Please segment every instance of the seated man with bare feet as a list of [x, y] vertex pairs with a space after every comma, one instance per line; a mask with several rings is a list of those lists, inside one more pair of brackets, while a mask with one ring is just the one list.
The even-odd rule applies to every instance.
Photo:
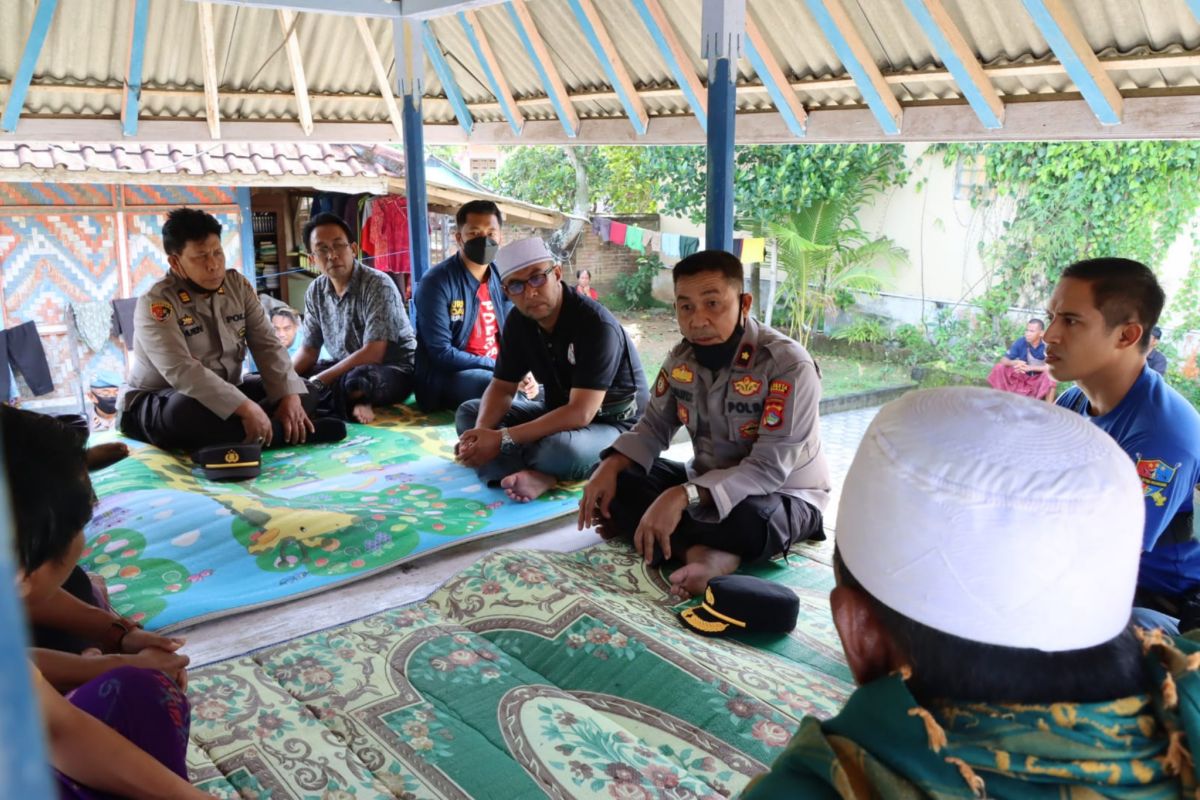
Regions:
[[[602, 536], [632, 535], [635, 548], [651, 565], [676, 556], [687, 562], [670, 576], [674, 593], [684, 597], [702, 593], [711, 578], [735, 571], [740, 565], [783, 555], [794, 543], [810, 538], [823, 539], [822, 514], [830, 495], [830, 479], [819, 436], [820, 379], [813, 359], [797, 342], [749, 317], [752, 296], [743, 293], [743, 267], [735, 256], [711, 249], [685, 258], [674, 267], [675, 309], [684, 340], [670, 352], [656, 380], [650, 405], [637, 425], [613, 444], [586, 486], [579, 513], [579, 529], [597, 524]], [[693, 441], [694, 458], [686, 465], [658, 457], [682, 425]]]
[[[561, 269], [544, 241], [533, 237], [501, 247], [493, 263], [503, 289], [517, 309], [506, 320], [493, 376], [481, 399], [465, 401], [458, 409], [456, 423], [460, 438], [455, 450], [459, 462], [476, 469], [482, 479], [502, 486], [510, 498], [520, 503], [534, 500], [561, 480], [585, 479], [598, 462], [600, 452], [630, 428], [646, 407], [648, 392], [639, 357], [627, 333], [609, 311], [592, 300], [564, 288]], [[529, 372], [544, 388], [545, 399], [514, 405], [514, 395]]]
[[[321, 390], [320, 407], [344, 419], [366, 424], [374, 421], [374, 406], [403, 403], [412, 391], [414, 380], [416, 339], [398, 290], [388, 275], [360, 263], [352, 229], [336, 215], [325, 213], [313, 217], [303, 228], [304, 243], [322, 273], [306, 290], [302, 346], [293, 359], [295, 370]], [[323, 344], [333, 360], [317, 362]]]

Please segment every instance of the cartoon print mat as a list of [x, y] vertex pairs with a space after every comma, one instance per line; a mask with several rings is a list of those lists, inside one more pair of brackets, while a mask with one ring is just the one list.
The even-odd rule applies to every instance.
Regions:
[[89, 526], [82, 566], [105, 577], [114, 609], [154, 630], [163, 631], [308, 594], [353, 581], [427, 553], [473, 539], [517, 529], [573, 512], [578, 504], [578, 485], [558, 488], [529, 504], [512, 503], [501, 491], [483, 486], [473, 471], [453, 463], [454, 428], [441, 416], [433, 420], [406, 407], [397, 407], [370, 426], [350, 425], [347, 439], [337, 444], [283, 448], [264, 452], [262, 474], [252, 481], [219, 483], [206, 480], [201, 471], [185, 458], [127, 439], [132, 456], [92, 476], [100, 502]]
[[769, 564], [753, 571], [792, 588], [802, 600], [799, 625], [789, 636], [706, 638], [682, 628], [662, 574], [648, 569], [627, 544], [609, 541], [575, 553], [496, 550], [453, 578], [424, 603], [403, 606], [189, 673], [192, 714], [189, 770], [196, 785], [218, 798], [454, 799], [613, 798], [677, 800], [734, 796], [781, 753], [804, 715], [832, 716], [853, 689], [827, 603], [833, 575], [829, 566], [807, 558], [808, 544], [794, 547], [789, 564]]

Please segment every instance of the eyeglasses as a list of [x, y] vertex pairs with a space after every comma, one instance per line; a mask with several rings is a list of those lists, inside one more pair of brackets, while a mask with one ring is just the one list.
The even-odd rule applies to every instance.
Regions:
[[333, 253], [344, 254], [351, 249], [351, 245], [345, 241], [335, 243], [332, 247], [322, 246], [315, 247], [312, 254], [320, 261], [325, 261], [329, 259]]
[[525, 280], [517, 280], [511, 281], [503, 286], [504, 290], [510, 295], [519, 295], [523, 294], [527, 285], [533, 288], [540, 288], [546, 284], [548, 280], [548, 276], [555, 268], [554, 264]]

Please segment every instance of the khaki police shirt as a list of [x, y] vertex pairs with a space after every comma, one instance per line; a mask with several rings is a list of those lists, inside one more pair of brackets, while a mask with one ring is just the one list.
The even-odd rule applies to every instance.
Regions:
[[633, 429], [617, 438], [612, 447], [648, 471], [656, 457], [670, 445], [673, 434], [685, 426], [693, 443], [694, 455], [687, 465], [689, 481], [710, 491], [715, 506], [690, 509], [691, 516], [701, 521], [722, 520], [746, 497], [780, 492], [804, 500], [821, 511], [827, 506], [831, 491], [830, 474], [821, 445], [819, 423], [820, 379], [810, 354], [794, 340], [749, 318], [733, 364], [714, 373], [697, 363], [691, 345], [686, 340], [671, 351], [657, 377], [646, 412]]
[[222, 419], [227, 419], [247, 398], [238, 388], [248, 347], [254, 358], [271, 401], [277, 401], [289, 395], [307, 393], [304, 383], [295, 373], [286, 349], [280, 344], [252, 284], [239, 272], [230, 268], [221, 287], [213, 293], [194, 292], [183, 279], [172, 272], [152, 286], [148, 292], [139, 298], [135, 313], [134, 358], [129, 377], [121, 389], [118, 407], [126, 411], [140, 392], [174, 389], [198, 401]]

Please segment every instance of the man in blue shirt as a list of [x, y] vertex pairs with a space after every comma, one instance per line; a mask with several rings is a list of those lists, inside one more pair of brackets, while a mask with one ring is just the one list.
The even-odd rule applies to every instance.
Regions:
[[[503, 240], [501, 211], [493, 201], [477, 200], [464, 204], [457, 212], [455, 238], [459, 251], [429, 270], [416, 287], [416, 332], [418, 344], [416, 358], [416, 400], [422, 410], [456, 409], [465, 401], [481, 398], [492, 378], [499, 349], [500, 338], [512, 306], [491, 263]], [[520, 383], [520, 394], [531, 399], [538, 394], [537, 384], [529, 375]], [[520, 406], [525, 400], [519, 395], [516, 401]]]
[[992, 370], [988, 378], [989, 383], [993, 388], [1039, 399], [1052, 400], [1055, 381], [1049, 376], [1045, 362], [1044, 322], [1037, 318], [1029, 320], [1023, 337], [1016, 340]]
[[1200, 627], [1200, 543], [1193, 520], [1193, 494], [1200, 479], [1200, 414], [1145, 363], [1152, 332], [1166, 299], [1151, 269], [1138, 262], [1114, 257], [1079, 261], [1065, 269], [1049, 303], [1050, 326], [1046, 332], [1046, 360], [1053, 378], [1077, 383], [1060, 397], [1057, 404], [1087, 416], [1116, 440], [1136, 464], [1145, 500], [1145, 527], [1136, 605], [1178, 618], [1180, 631]]
[[1161, 327], [1155, 326], [1152, 330], [1150, 342], [1150, 349], [1147, 355], [1147, 365], [1153, 370], [1161, 375], [1165, 375], [1168, 366], [1166, 357], [1162, 352], [1158, 350], [1158, 345], [1162, 335]]

